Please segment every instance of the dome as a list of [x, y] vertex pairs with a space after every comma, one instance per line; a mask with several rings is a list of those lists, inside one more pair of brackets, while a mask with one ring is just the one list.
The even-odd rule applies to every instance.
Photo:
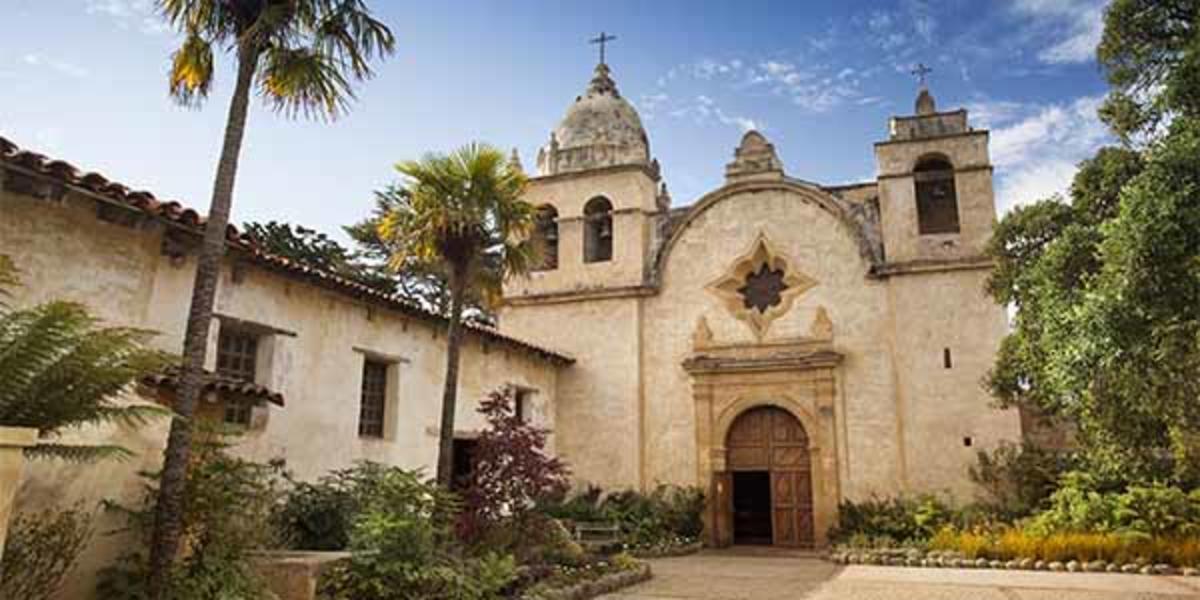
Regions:
[[539, 172], [544, 175], [572, 172], [617, 165], [651, 165], [648, 139], [640, 118], [633, 106], [621, 96], [609, 74], [607, 64], [600, 63], [588, 88], [568, 109], [564, 117], [552, 134], [549, 144], [539, 152], [538, 162]]

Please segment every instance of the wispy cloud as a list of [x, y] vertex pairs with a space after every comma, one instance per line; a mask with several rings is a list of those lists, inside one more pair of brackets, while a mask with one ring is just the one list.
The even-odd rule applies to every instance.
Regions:
[[[701, 94], [674, 105], [666, 113], [673, 118], [689, 118], [698, 125], [703, 125], [713, 123], [734, 126], [744, 131], [765, 129], [765, 125], [763, 121], [742, 115], [729, 113], [724, 109], [711, 97], [707, 95]], [[644, 99], [640, 104], [645, 105]]]
[[87, 14], [103, 16], [112, 19], [119, 27], [127, 29], [136, 29], [144, 33], [154, 35], [169, 32], [169, 27], [157, 12], [154, 0], [86, 0], [86, 10]]
[[1103, 32], [1103, 15], [1107, 0], [1014, 0], [1013, 9], [1019, 14], [1031, 19], [1031, 26], [1048, 39], [1048, 45], [1037, 54], [1040, 61], [1051, 64], [1080, 63], [1094, 60], [1095, 51]]
[[1004, 101], [976, 103], [970, 106], [974, 117], [992, 127], [991, 143], [992, 161], [996, 168], [998, 205], [1003, 212], [1014, 206], [1034, 201], [1067, 190], [1080, 161], [1090, 156], [1101, 146], [1110, 141], [1110, 134], [1096, 113], [1103, 96], [1086, 96], [1069, 102], [1044, 105], [1030, 105]]
[[28, 53], [22, 56], [22, 62], [27, 65], [34, 67], [47, 68], [60, 74], [74, 78], [85, 78], [88, 74], [88, 69], [70, 62], [51, 57], [38, 53]]

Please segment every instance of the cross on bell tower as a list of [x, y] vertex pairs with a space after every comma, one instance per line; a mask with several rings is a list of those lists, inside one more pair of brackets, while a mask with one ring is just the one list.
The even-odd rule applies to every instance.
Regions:
[[616, 36], [610, 35], [602, 31], [598, 37], [589, 40], [589, 44], [595, 44], [599, 45], [599, 64], [605, 64], [606, 59], [605, 58], [606, 44], [611, 41], [617, 39]]
[[933, 69], [927, 66], [922, 63], [918, 63], [915, 68], [911, 72], [911, 74], [917, 77], [921, 89], [927, 89], [927, 75], [933, 71]]

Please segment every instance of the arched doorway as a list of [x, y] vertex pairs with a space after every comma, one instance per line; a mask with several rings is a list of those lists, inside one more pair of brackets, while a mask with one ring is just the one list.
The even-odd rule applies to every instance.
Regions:
[[787, 411], [771, 405], [749, 409], [737, 417], [731, 426], [726, 440], [728, 479], [731, 488], [726, 509], [731, 512], [734, 544], [767, 544], [792, 547], [814, 547], [812, 479], [808, 436], [799, 420]]

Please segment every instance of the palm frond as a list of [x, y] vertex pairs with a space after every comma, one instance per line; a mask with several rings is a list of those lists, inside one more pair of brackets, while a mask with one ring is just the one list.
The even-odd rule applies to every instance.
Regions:
[[307, 48], [271, 48], [265, 52], [261, 60], [260, 77], [262, 95], [277, 111], [292, 117], [299, 115], [320, 119], [335, 119], [346, 111], [354, 95], [353, 89], [336, 62], [327, 55]]
[[118, 445], [77, 445], [50, 443], [43, 443], [25, 449], [24, 454], [30, 458], [56, 459], [74, 463], [91, 463], [106, 460], [127, 460], [135, 456], [131, 451]]
[[195, 106], [203, 102], [207, 97], [212, 85], [214, 74], [212, 44], [197, 31], [191, 29], [179, 49], [173, 53], [171, 69], [169, 75], [169, 89], [171, 97], [183, 106]]

